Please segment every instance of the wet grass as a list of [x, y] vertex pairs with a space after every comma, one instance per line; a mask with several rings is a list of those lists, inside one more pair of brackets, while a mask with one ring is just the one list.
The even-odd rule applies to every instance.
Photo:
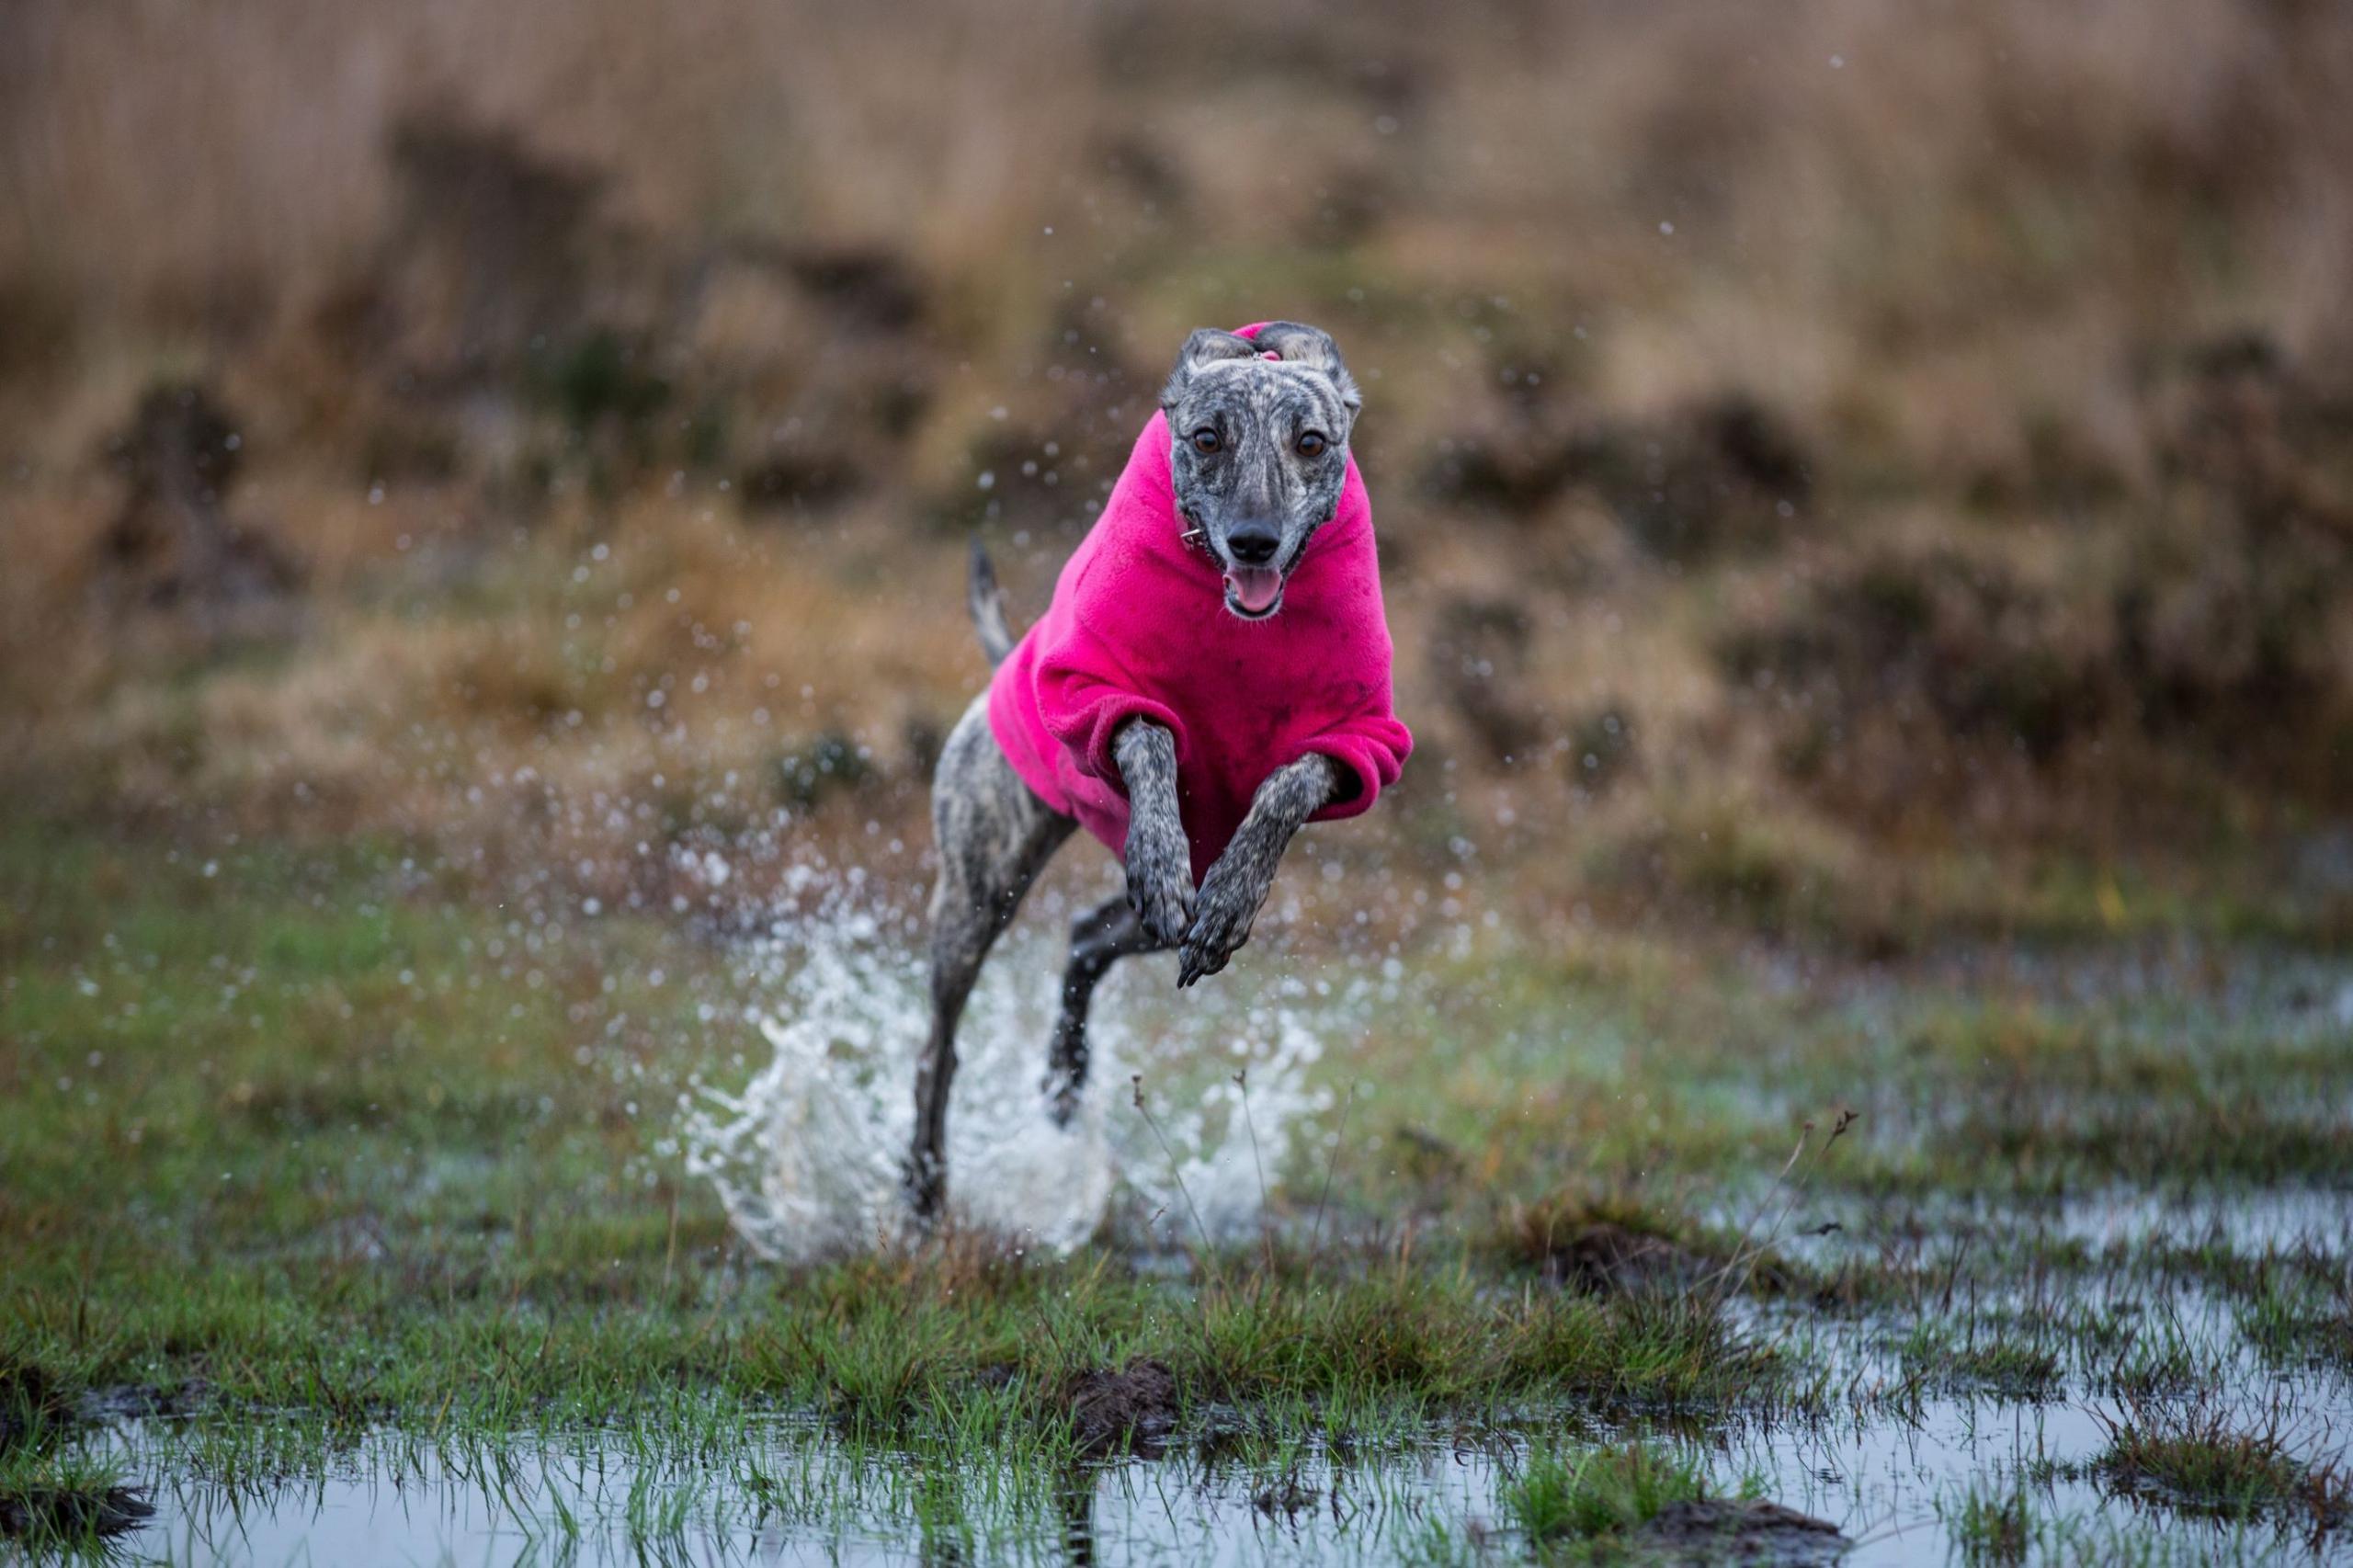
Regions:
[[[2237, 1422], [2188, 1430], [2154, 1414], [2240, 1397], [2250, 1359], [2339, 1389], [2347, 1369], [2345, 1227], [2229, 1228], [2232, 1204], [2336, 1205], [2320, 1153], [2345, 1135], [2346, 1033], [2289, 955], [2279, 1003], [2153, 984], [1831, 973], [1790, 988], [1738, 956], [1610, 938], [1564, 955], [1505, 946], [1415, 965], [1359, 1046], [1329, 1063], [1342, 1138], [1300, 1170], [1271, 1173], [1268, 1233], [1228, 1246], [1170, 1248], [1121, 1222], [1065, 1258], [968, 1234], [795, 1268], [756, 1264], [677, 1158], [677, 1104], [699, 1081], [739, 1082], [758, 1056], [726, 943], [670, 909], [590, 911], [556, 879], [494, 880], [419, 845], [148, 846], [15, 828], [0, 838], [0, 1461], [28, 1528], [95, 1529], [125, 1474], [108, 1443], [138, 1426], [138, 1486], [181, 1476], [252, 1497], [361, 1452], [393, 1474], [502, 1476], [525, 1452], [597, 1433], [657, 1477], [605, 1523], [653, 1540], [694, 1528], [728, 1497], [817, 1516], [759, 1434], [805, 1421], [835, 1456], [920, 1474], [888, 1507], [938, 1540], [1057, 1529], [1073, 1476], [1138, 1455], [1242, 1473], [1271, 1518], [1299, 1512], [1314, 1465], [1474, 1431], [1521, 1458], [1504, 1508], [1546, 1555], [1579, 1555], [1689, 1485], [1725, 1497], [1727, 1433], [1922, 1421], [1930, 1406], [2118, 1401], [2133, 1413], [2085, 1476], [2178, 1515], [2337, 1529], [2345, 1483], [2327, 1459]], [[1945, 1509], [1956, 1551], [1997, 1562], [2017, 1533], [2059, 1543], [2069, 1521], [1998, 1488]], [[2183, 1153], [2223, 1103], [2241, 1119], [2201, 1164]], [[1142, 1368], [1166, 1385], [1129, 1409], [1105, 1391]], [[532, 1527], [564, 1531], [558, 1490]]]
[[1020, 1418], [1049, 1426], [1063, 1413], [1055, 1393], [1082, 1372], [1145, 1357], [1169, 1367], [1187, 1409], [1217, 1403], [1290, 1414], [1306, 1429], [1346, 1428], [1353, 1412], [1377, 1426], [1571, 1399], [1603, 1411], [1795, 1410], [1821, 1401], [1820, 1374], [1799, 1350], [1735, 1329], [1724, 1312], [1677, 1298], [1596, 1300], [1538, 1292], [1501, 1295], [1467, 1278], [1371, 1267], [1338, 1254], [1324, 1260], [1336, 1276], [1317, 1284], [1304, 1258], [1201, 1290], [1182, 1290], [1091, 1260], [1007, 1263], [1001, 1271], [926, 1255], [842, 1263], [780, 1278], [737, 1279], [701, 1302], [602, 1303], [517, 1298], [508, 1280], [416, 1296], [400, 1279], [349, 1273], [301, 1290], [234, 1265], [192, 1273], [159, 1267], [105, 1270], [69, 1283], [44, 1270], [21, 1277], [8, 1327], [11, 1351], [62, 1384], [94, 1390], [133, 1388], [233, 1420], [302, 1413], [326, 1439], [397, 1421], [436, 1431], [551, 1429], [607, 1422], [637, 1407], [702, 1396], [742, 1410], [816, 1409], [841, 1430], [887, 1437]]
[[2064, 1361], [2059, 1350], [2029, 1330], [1997, 1322], [1967, 1324], [1965, 1339], [1945, 1324], [1919, 1324], [1903, 1344], [1902, 1354], [1907, 1373], [1945, 1392], [2027, 1403], [2049, 1403], [2064, 1397]]
[[33, 1558], [97, 1555], [108, 1540], [135, 1528], [153, 1516], [153, 1509], [138, 1492], [125, 1484], [126, 1474], [119, 1465], [71, 1452], [61, 1453], [28, 1447], [0, 1452], [0, 1542], [13, 1545]]
[[2287, 1280], [2269, 1275], [2256, 1275], [2245, 1291], [2237, 1324], [2247, 1341], [2274, 1364], [2285, 1368], [2318, 1368], [2344, 1375], [2353, 1374], [2353, 1275], [2347, 1275], [2340, 1262], [2334, 1271], [2315, 1281]]
[[1972, 1568], [1999, 1568], [2025, 1562], [2035, 1538], [2036, 1509], [2027, 1493], [2020, 1488], [1996, 1492], [1970, 1489], [1949, 1516], [1949, 1527], [1956, 1557]]
[[2109, 1444], [2090, 1468], [2100, 1483], [2120, 1495], [2162, 1507], [2231, 1520], [2274, 1519], [2315, 1533], [2327, 1532], [2353, 1517], [2353, 1486], [2336, 1456], [2299, 1457], [2289, 1434], [2276, 1422], [2251, 1426], [2213, 1404], [2183, 1407], [2143, 1407], [2108, 1422]]
[[136, 1527], [153, 1512], [141, 1493], [124, 1483], [128, 1478], [119, 1463], [81, 1451], [72, 1440], [79, 1422], [76, 1389], [64, 1378], [22, 1355], [0, 1352], [0, 1542], [12, 1543], [31, 1557], [86, 1555], [97, 1552], [107, 1540]]
[[1779, 1294], [1801, 1290], [1809, 1283], [1803, 1272], [1773, 1250], [1768, 1240], [1698, 1222], [1692, 1217], [1623, 1196], [1572, 1190], [1510, 1206], [1482, 1245], [1485, 1254], [1527, 1269], [1550, 1285], [1598, 1295], [1681, 1291], [1696, 1298], [1722, 1300], [1734, 1293]]
[[1688, 1452], [1638, 1444], [1567, 1453], [1547, 1447], [1532, 1452], [1520, 1474], [1506, 1489], [1505, 1499], [1519, 1529], [1534, 1543], [1550, 1544], [1625, 1533], [1650, 1521], [1671, 1504], [1701, 1500], [1711, 1494], [1706, 1463]]
[[1630, 1442], [1571, 1452], [1545, 1445], [1532, 1448], [1520, 1472], [1502, 1487], [1501, 1501], [1525, 1543], [1544, 1562], [1653, 1562], [1758, 1561], [1796, 1564], [1832, 1561], [1848, 1544], [1832, 1525], [1764, 1500], [1761, 1482], [1747, 1477], [1728, 1494], [1720, 1490], [1709, 1460], [1691, 1449]]
[[30, 1112], [0, 1134], [11, 1180], [0, 1221], [18, 1257], [8, 1346], [83, 1386], [199, 1389], [215, 1409], [302, 1407], [352, 1428], [428, 1411], [441, 1423], [588, 1417], [680, 1382], [745, 1399], [806, 1402], [886, 1426], [973, 1398], [983, 1371], [1014, 1387], [1050, 1387], [1085, 1367], [1149, 1354], [1176, 1369], [1189, 1398], [1340, 1403], [1389, 1400], [1423, 1412], [1563, 1397], [1660, 1409], [1803, 1401], [1812, 1375], [1786, 1347], [1749, 1342], [1711, 1301], [1566, 1294], [1540, 1281], [1502, 1292], [1463, 1246], [1404, 1240], [1199, 1256], [1174, 1290], [1113, 1252], [1058, 1262], [998, 1256], [982, 1242], [793, 1273], [745, 1267], [710, 1195], [686, 1183], [667, 1152], [670, 1108], [705, 1057], [731, 979], [719, 953], [649, 921], [559, 922], [545, 906], [506, 916], [447, 899], [434, 872], [389, 849], [373, 875], [278, 850], [132, 867], [85, 845], [72, 866], [19, 845], [14, 865], [56, 917], [12, 937], [19, 959], [0, 993], [7, 1082]]

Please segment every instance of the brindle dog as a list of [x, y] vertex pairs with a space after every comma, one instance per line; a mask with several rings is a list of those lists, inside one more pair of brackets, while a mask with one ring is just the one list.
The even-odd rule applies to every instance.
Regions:
[[[1330, 335], [1313, 326], [1276, 322], [1250, 339], [1205, 328], [1188, 337], [1159, 400], [1170, 424], [1175, 500], [1188, 529], [1227, 573], [1226, 609], [1249, 619], [1272, 616], [1308, 541], [1335, 515], [1347, 472], [1348, 437], [1362, 400]], [[1131, 954], [1177, 949], [1180, 988], [1220, 971], [1246, 939], [1293, 834], [1343, 786], [1342, 769], [1313, 754], [1272, 772], [1256, 790], [1245, 822], [1197, 891], [1191, 882], [1188, 841], [1179, 815], [1174, 738], [1163, 726], [1137, 718], [1121, 729], [1113, 745], [1132, 816], [1124, 851], [1126, 892], [1076, 917], [1046, 1081], [1055, 1120], [1065, 1123], [1077, 1107], [1087, 1072], [1086, 1017], [1094, 989], [1115, 960]], [[904, 1176], [915, 1214], [926, 1223], [940, 1210], [946, 1193], [945, 1124], [959, 1021], [985, 956], [1039, 873], [1076, 824], [1039, 800], [1006, 760], [988, 722], [985, 692], [970, 706], [945, 743], [933, 782], [933, 819], [940, 868], [930, 907], [931, 1033], [916, 1074], [915, 1133]], [[975, 545], [969, 603], [992, 665], [1013, 646], [989, 561]]]

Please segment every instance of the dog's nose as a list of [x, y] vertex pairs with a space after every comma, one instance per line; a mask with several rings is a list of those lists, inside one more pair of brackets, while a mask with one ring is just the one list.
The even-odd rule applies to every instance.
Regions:
[[1272, 561], [1280, 544], [1280, 533], [1272, 523], [1253, 519], [1235, 524], [1226, 534], [1226, 545], [1238, 564], [1261, 567]]

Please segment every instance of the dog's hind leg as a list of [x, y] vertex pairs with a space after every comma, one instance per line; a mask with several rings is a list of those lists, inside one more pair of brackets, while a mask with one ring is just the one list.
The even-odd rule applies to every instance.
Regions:
[[1152, 936], [1124, 892], [1081, 914], [1073, 923], [1071, 951], [1063, 983], [1061, 1011], [1051, 1048], [1045, 1088], [1051, 1098], [1052, 1119], [1058, 1126], [1066, 1125], [1075, 1111], [1086, 1083], [1089, 1062], [1086, 1025], [1092, 995], [1098, 982], [1120, 958], [1165, 949], [1167, 946]]
[[986, 953], [1041, 869], [1074, 829], [1074, 822], [1051, 811], [1029, 790], [1005, 758], [987, 721], [984, 696], [971, 705], [944, 744], [933, 784], [933, 816], [939, 870], [930, 906], [931, 1030], [916, 1075], [915, 1131], [903, 1178], [915, 1215], [926, 1224], [938, 1215], [946, 1196], [945, 1128], [949, 1092], [956, 1065], [954, 1034]]

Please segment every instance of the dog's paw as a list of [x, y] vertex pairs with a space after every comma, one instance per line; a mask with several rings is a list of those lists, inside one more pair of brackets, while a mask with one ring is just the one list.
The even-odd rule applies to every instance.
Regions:
[[1174, 948], [1183, 941], [1192, 919], [1191, 891], [1183, 876], [1162, 877], [1148, 882], [1130, 878], [1129, 897], [1146, 931], [1164, 948]]
[[1221, 859], [1211, 869], [1200, 891], [1192, 919], [1181, 944], [1178, 985], [1185, 989], [1202, 977], [1219, 972], [1246, 940], [1268, 887], [1264, 881], [1231, 859]]
[[1163, 947], [1174, 948], [1183, 940], [1193, 917], [1194, 893], [1189, 876], [1189, 857], [1181, 841], [1173, 847], [1140, 842], [1138, 836], [1131, 834], [1127, 858], [1127, 895], [1148, 934]]

